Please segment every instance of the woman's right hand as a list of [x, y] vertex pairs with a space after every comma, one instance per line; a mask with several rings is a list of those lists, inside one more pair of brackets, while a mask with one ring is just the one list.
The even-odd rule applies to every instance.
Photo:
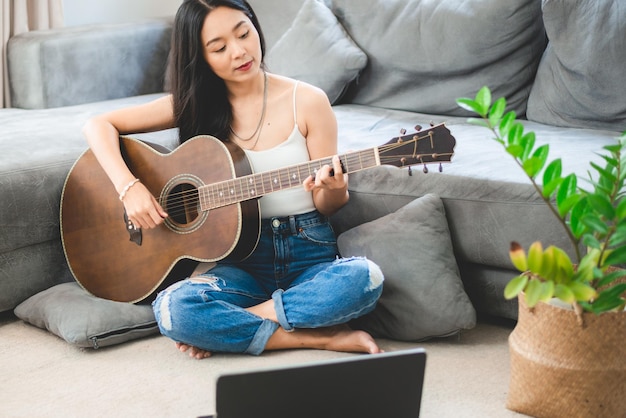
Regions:
[[128, 219], [137, 229], [142, 228], [150, 229], [156, 227], [161, 224], [168, 215], [155, 198], [141, 182], [137, 182], [127, 190], [123, 198], [123, 202]]
[[115, 110], [89, 119], [83, 128], [83, 133], [86, 138], [91, 149], [102, 167], [116, 188], [125, 207], [127, 218], [137, 228], [153, 228], [161, 224], [168, 215], [155, 198], [144, 185], [137, 181], [129, 169], [121, 154], [119, 139], [119, 134], [127, 134], [135, 132], [151, 132], [164, 129], [173, 128], [175, 124], [171, 94], [150, 102], [127, 108]]

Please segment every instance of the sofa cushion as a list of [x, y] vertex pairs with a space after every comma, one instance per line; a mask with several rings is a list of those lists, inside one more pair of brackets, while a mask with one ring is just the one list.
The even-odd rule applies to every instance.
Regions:
[[116, 344], [158, 333], [158, 327], [151, 306], [147, 305], [136, 305], [97, 298], [84, 290], [75, 282], [70, 282], [57, 285], [31, 297], [16, 307], [14, 311], [17, 317], [38, 327], [45, 329], [62, 338], [69, 343], [82, 347], [90, 347], [97, 348]]
[[413, 201], [395, 212], [370, 222], [362, 224], [343, 233], [337, 238], [341, 256], [366, 256], [380, 266], [385, 278], [383, 293], [375, 310], [354, 322], [357, 326], [365, 329], [377, 337], [414, 341], [457, 333], [460, 329], [470, 329], [475, 325], [476, 317], [475, 311], [463, 287], [454, 254], [448, 226], [441, 198], [433, 194], [428, 194]]
[[497, 95], [506, 96], [512, 108], [521, 114], [525, 113], [527, 99], [537, 66], [546, 42], [542, 24], [540, 2], [536, 0], [476, 0], [454, 1], [426, 0], [332, 0], [332, 10], [357, 44], [369, 56], [369, 64], [359, 79], [359, 83], [345, 99], [353, 103], [434, 114], [467, 116], [454, 102], [458, 97], [473, 97], [480, 86], [489, 85]]
[[624, 68], [626, 61], [626, 8], [621, 0], [582, 0], [574, 2], [563, 0], [543, 0], [543, 18], [549, 40], [549, 44], [538, 69], [536, 80], [530, 95], [527, 115], [530, 120], [559, 126], [600, 128], [621, 131], [626, 130], [626, 72]]
[[367, 65], [367, 56], [354, 43], [330, 10], [323, 4], [315, 0], [308, 0], [304, 4], [290, 27], [267, 54], [266, 62], [270, 71], [306, 82], [316, 86], [325, 91], [331, 103], [335, 103], [341, 96], [350, 82], [357, 78], [360, 72]]

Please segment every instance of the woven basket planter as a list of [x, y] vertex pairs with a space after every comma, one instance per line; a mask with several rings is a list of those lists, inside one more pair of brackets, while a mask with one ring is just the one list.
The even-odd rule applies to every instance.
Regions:
[[511, 362], [511, 375], [507, 405], [508, 409], [536, 417], [626, 417], [626, 311], [598, 314], [584, 313], [581, 321], [574, 311], [542, 303], [529, 310], [522, 295], [520, 294], [518, 323], [509, 338]]

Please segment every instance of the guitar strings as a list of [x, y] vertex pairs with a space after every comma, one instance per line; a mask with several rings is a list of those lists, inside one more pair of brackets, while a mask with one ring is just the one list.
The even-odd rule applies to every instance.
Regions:
[[[199, 206], [200, 200], [197, 189], [195, 190], [189, 190], [171, 194], [166, 209], [170, 216], [177, 217], [190, 212], [201, 212], [204, 210]], [[213, 205], [206, 210], [208, 210], [231, 205], [255, 198], [241, 195], [242, 194], [236, 194], [233, 196], [229, 196], [229, 200], [224, 203]]]
[[[200, 199], [199, 190], [195, 188], [169, 194], [167, 201], [166, 210], [170, 216], [177, 217], [182, 215], [191, 211], [200, 212], [203, 210], [199, 207]], [[378, 147], [379, 153], [379, 157], [381, 164], [386, 164], [397, 160], [403, 158], [421, 159], [425, 156], [432, 157], [434, 160], [427, 163], [436, 162], [436, 157], [453, 155], [450, 153], [406, 154], [394, 154], [390, 156], [384, 154], [395, 149], [406, 146], [415, 140], [398, 143], [386, 144]], [[221, 200], [232, 200], [232, 202], [215, 206], [207, 209], [215, 209], [222, 206], [226, 206], [256, 198], [259, 196], [250, 197], [241, 195], [240, 193], [235, 193]], [[357, 151], [356, 153], [346, 154], [342, 156], [342, 163], [346, 165], [357, 165], [362, 162], [361, 156]], [[235, 178], [216, 183], [209, 187], [219, 188], [220, 185], [225, 185], [231, 182], [241, 181], [242, 178]], [[319, 164], [329, 163], [331, 159], [323, 159], [316, 162]], [[281, 170], [286, 170], [289, 168], [285, 168]]]

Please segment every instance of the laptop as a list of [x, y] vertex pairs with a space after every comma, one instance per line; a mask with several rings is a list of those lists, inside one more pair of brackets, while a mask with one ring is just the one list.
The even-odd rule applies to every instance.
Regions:
[[419, 416], [425, 369], [426, 354], [423, 348], [321, 361], [311, 363], [227, 374], [218, 377], [216, 385], [216, 415], [212, 418], [351, 418], [415, 418]]

